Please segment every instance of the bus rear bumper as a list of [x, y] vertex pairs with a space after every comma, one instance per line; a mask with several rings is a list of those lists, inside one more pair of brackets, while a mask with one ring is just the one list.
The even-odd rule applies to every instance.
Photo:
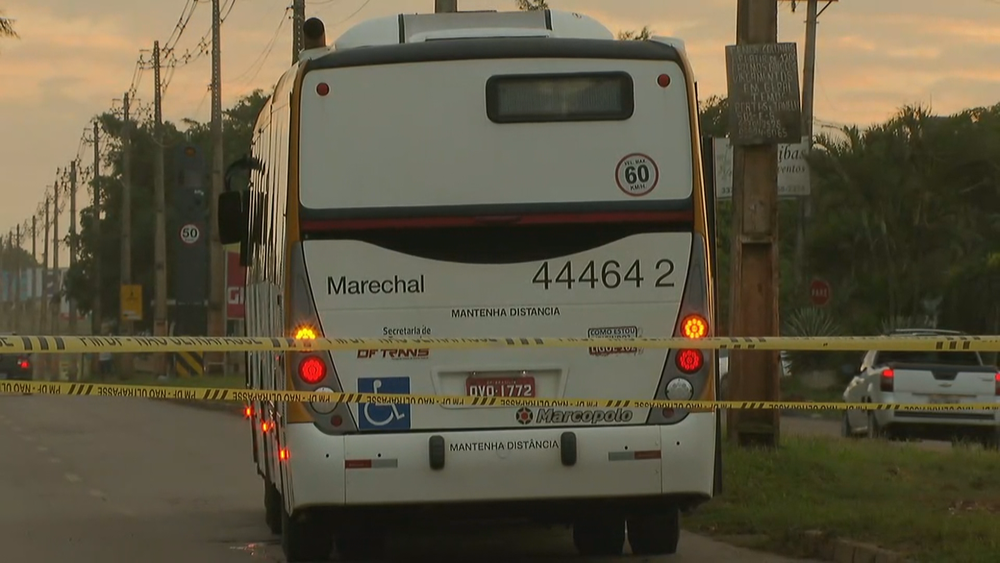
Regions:
[[546, 428], [370, 434], [335, 437], [323, 434], [311, 424], [289, 424], [285, 429], [285, 441], [290, 452], [286, 474], [291, 491], [290, 508], [351, 507], [367, 512], [388, 508], [395, 514], [407, 513], [406, 507], [423, 511], [433, 509], [460, 514], [484, 509], [496, 517], [506, 505], [524, 517], [525, 505], [537, 503], [555, 511], [571, 513], [585, 505], [632, 507], [668, 503], [692, 506], [711, 498], [713, 490], [716, 420], [714, 413], [697, 413], [678, 424], [661, 426], [621, 426]]

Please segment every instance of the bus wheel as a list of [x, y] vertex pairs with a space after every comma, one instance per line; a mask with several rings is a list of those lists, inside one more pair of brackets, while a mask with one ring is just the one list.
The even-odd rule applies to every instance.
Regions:
[[264, 482], [264, 496], [265, 518], [266, 523], [269, 529], [273, 534], [277, 535], [281, 533], [281, 529], [283, 506], [283, 502], [281, 494], [275, 486], [266, 480]]
[[380, 559], [384, 552], [385, 544], [385, 537], [381, 534], [352, 529], [336, 533], [336, 551], [341, 561], [360, 561]]
[[680, 537], [680, 516], [678, 507], [672, 507], [659, 512], [653, 512], [629, 518], [627, 524], [628, 539], [633, 555], [653, 555], [676, 554]]
[[623, 551], [625, 539], [625, 523], [623, 518], [602, 515], [586, 518], [576, 522], [573, 527], [573, 543], [580, 555], [587, 556], [609, 556], [620, 555]]
[[333, 532], [327, 520], [322, 518], [320, 514], [309, 510], [296, 511], [294, 515], [289, 515], [286, 510], [281, 509], [281, 544], [284, 555], [288, 563], [297, 563], [329, 560], [333, 547]]

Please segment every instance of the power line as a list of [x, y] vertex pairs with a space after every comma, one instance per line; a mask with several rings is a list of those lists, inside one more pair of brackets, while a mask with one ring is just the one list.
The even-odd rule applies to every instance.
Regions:
[[239, 80], [250, 72], [256, 67], [253, 76], [244, 82], [249, 83], [254, 80], [266, 61], [268, 57], [275, 47], [277, 40], [288, 18], [291, 8], [285, 8], [281, 18], [271, 38], [262, 51], [250, 66], [244, 72], [229, 80], [234, 82]]

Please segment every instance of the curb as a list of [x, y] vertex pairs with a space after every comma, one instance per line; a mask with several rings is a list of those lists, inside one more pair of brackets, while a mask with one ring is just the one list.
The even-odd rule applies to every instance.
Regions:
[[907, 559], [901, 554], [871, 544], [844, 539], [830, 537], [819, 531], [805, 532], [803, 537], [812, 552], [812, 556], [834, 563], [907, 563]]

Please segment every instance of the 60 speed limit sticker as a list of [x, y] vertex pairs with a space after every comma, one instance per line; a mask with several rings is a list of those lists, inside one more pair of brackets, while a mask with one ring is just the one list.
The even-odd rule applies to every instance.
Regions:
[[659, 170], [652, 158], [644, 154], [638, 153], [632, 153], [622, 158], [619, 162], [616, 169], [616, 181], [620, 190], [627, 195], [635, 197], [645, 196], [655, 188], [659, 179]]

